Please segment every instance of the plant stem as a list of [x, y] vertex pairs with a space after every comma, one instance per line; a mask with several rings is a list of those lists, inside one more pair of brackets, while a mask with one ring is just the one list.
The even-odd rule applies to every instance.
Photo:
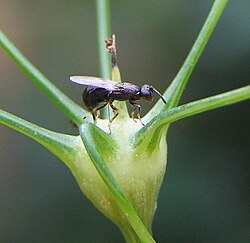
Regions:
[[165, 111], [171, 109], [177, 105], [186, 86], [187, 82], [199, 59], [205, 47], [219, 20], [228, 1], [229, 0], [215, 0], [213, 5], [207, 18], [193, 46], [181, 68], [172, 82], [168, 88], [163, 95], [167, 102], [167, 105], [164, 105], [160, 99], [147, 115], [144, 120], [149, 120], [150, 118], [155, 116], [164, 110]]
[[227, 92], [217, 95], [199, 100], [182, 105], [178, 107], [172, 109], [167, 112], [163, 116], [159, 115], [159, 119], [162, 119], [165, 115], [165, 119], [167, 116], [169, 121], [168, 123], [177, 121], [187, 117], [191, 116], [207, 111], [215, 109], [221, 107], [229, 105], [242, 101], [250, 99], [250, 85], [244, 87]]
[[[98, 46], [99, 60], [100, 72], [100, 76], [107, 79], [111, 79], [111, 72], [110, 57], [106, 50], [105, 44], [105, 40], [110, 37], [111, 33], [110, 32], [110, 4], [109, 0], [96, 0], [96, 7], [97, 27]], [[108, 107], [105, 107], [102, 111], [102, 115], [105, 119], [108, 118]]]
[[190, 116], [194, 115], [210, 110], [232, 104], [242, 101], [250, 99], [250, 85], [244, 87], [230, 91], [217, 95], [206, 98], [185, 104], [172, 109], [168, 111], [162, 113], [155, 117], [138, 132], [134, 135], [135, 141], [135, 147], [142, 143], [147, 133], [152, 136], [152, 140], [149, 139], [152, 147], [152, 142], [157, 144], [159, 137], [156, 133], [159, 133], [166, 125]]
[[111, 79], [110, 68], [110, 58], [107, 52], [106, 51], [104, 42], [105, 40], [106, 39], [110, 37], [110, 13], [109, 0], [96, 0], [96, 4], [97, 24], [98, 44], [99, 53], [100, 67], [100, 71], [101, 77], [109, 79]]
[[54, 85], [35, 67], [30, 63], [27, 59], [15, 46], [0, 30], [0, 45], [9, 55], [14, 61], [32, 81], [52, 100], [70, 119], [78, 125], [80, 125], [83, 121], [82, 117], [86, 114], [84, 110], [65, 95]]
[[79, 139], [77, 136], [73, 136], [54, 132], [41, 127], [34, 124], [14, 115], [0, 109], [0, 123], [7, 126], [12, 129], [17, 131], [23, 134], [39, 143], [45, 147], [53, 153], [63, 161], [70, 167], [68, 160], [68, 156], [78, 149], [79, 145]]

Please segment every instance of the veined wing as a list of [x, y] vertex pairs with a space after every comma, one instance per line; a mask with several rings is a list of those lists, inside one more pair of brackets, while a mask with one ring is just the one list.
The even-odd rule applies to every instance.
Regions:
[[70, 81], [78, 84], [84, 86], [89, 86], [103, 88], [110, 90], [112, 90], [116, 89], [115, 84], [116, 86], [117, 82], [111, 80], [99, 78], [98, 77], [84, 76], [71, 76], [70, 79]]
[[120, 89], [124, 90], [128, 93], [132, 93], [135, 94], [140, 91], [140, 88], [137, 86], [131, 83], [125, 82], [121, 83], [116, 83], [116, 85], [115, 86]]

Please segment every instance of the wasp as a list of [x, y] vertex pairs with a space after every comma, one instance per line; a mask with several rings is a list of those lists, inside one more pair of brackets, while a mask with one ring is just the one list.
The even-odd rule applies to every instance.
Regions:
[[134, 109], [131, 114], [133, 120], [135, 121], [134, 115], [137, 111], [137, 117], [143, 126], [144, 125], [141, 120], [141, 106], [137, 102], [142, 98], [150, 103], [153, 99], [153, 94], [154, 92], [159, 95], [163, 102], [166, 103], [162, 95], [151, 85], [145, 84], [141, 87], [139, 87], [131, 83], [125, 82], [117, 82], [110, 80], [96, 77], [82, 76], [71, 76], [70, 81], [86, 87], [82, 94], [82, 98], [85, 105], [89, 111], [92, 115], [94, 123], [96, 123], [99, 111], [107, 105], [111, 107], [114, 112], [114, 116], [110, 120], [110, 125], [119, 114], [120, 110], [114, 106], [113, 101], [124, 101], [128, 100]]

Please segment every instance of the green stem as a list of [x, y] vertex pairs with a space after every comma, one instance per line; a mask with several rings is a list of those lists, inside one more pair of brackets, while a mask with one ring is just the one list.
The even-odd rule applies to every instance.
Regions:
[[[165, 122], [170, 123], [180, 120], [184, 118], [198, 114], [207, 111], [233, 104], [242, 101], [250, 99], [250, 85], [241, 88], [230, 91], [217, 95], [199, 100], [182, 105], [178, 107], [172, 109], [167, 112], [161, 117], [161, 115], [159, 115], [158, 119], [163, 121], [161, 121], [161, 122]], [[167, 119], [165, 121], [162, 119]], [[166, 121], [169, 120], [169, 122]]]
[[230, 91], [217, 95], [199, 100], [185, 104], [169, 110], [160, 114], [155, 117], [138, 132], [134, 136], [135, 141], [136, 141], [134, 146], [139, 146], [137, 145], [142, 144], [145, 139], [145, 136], [151, 136], [152, 140], [147, 138], [150, 142], [152, 147], [153, 143], [157, 144], [159, 139], [160, 139], [158, 135], [161, 131], [163, 129], [169, 124], [187, 117], [201, 113], [210, 110], [232, 104], [249, 99], [250, 99], [250, 85], [244, 87]]
[[100, 71], [101, 77], [109, 79], [111, 79], [110, 68], [110, 58], [105, 48], [105, 42], [104, 44], [105, 39], [109, 38], [110, 36], [110, 13], [109, 0], [96, 0], [96, 5], [97, 23], [98, 43], [99, 54], [100, 66]]
[[[133, 229], [136, 233], [141, 242], [155, 242], [143, 223], [137, 214], [137, 213], [130, 202], [123, 193], [116, 181], [99, 152], [98, 146], [95, 142], [95, 138], [96, 128], [93, 124], [89, 123], [85, 123], [80, 126], [80, 134], [85, 147], [92, 161], [98, 172], [114, 197], [114, 199], [117, 203], [126, 216]], [[88, 134], [87, 139], [83, 134]], [[131, 235], [128, 237], [131, 238]]]
[[36, 125], [21, 118], [0, 109], [0, 123], [6, 126], [23, 134], [41, 144], [67, 164], [70, 168], [69, 160], [69, 156], [73, 154], [73, 152], [79, 150], [79, 138], [76, 136], [72, 136], [51, 131]]
[[175, 78], [164, 94], [164, 98], [167, 100], [167, 105], [164, 105], [160, 99], [147, 115], [144, 120], [150, 120], [150, 117], [154, 117], [162, 111], [169, 110], [177, 105], [186, 86], [187, 82], [199, 59], [205, 47], [219, 20], [228, 1], [229, 0], [216, 0], [213, 5], [207, 18], [193, 46], [182, 66]]
[[[110, 25], [111, 27], [110, 20], [110, 5], [109, 0], [96, 0], [96, 7], [97, 27], [98, 47], [99, 56], [100, 76], [107, 79], [111, 79], [111, 72], [110, 57], [106, 50], [105, 43], [104, 41], [108, 38], [110, 38], [111, 33], [110, 32]], [[108, 108], [105, 107], [102, 111], [102, 114], [104, 118], [108, 118]]]
[[39, 70], [30, 63], [27, 59], [15, 46], [0, 30], [0, 45], [9, 55], [14, 61], [32, 81], [52, 100], [68, 117], [78, 125], [80, 125], [83, 121], [82, 117], [84, 116], [85, 112], [82, 108], [75, 103], [65, 95], [46, 78]]

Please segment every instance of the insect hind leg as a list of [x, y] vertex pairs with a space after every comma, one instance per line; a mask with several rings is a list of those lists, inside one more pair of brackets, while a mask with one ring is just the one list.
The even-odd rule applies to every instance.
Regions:
[[[95, 108], [90, 111], [89, 113], [92, 115], [94, 124], [96, 124], [97, 120], [98, 117], [101, 109], [105, 107], [108, 103], [109, 102], [102, 104]], [[82, 119], [86, 119], [87, 116], [86, 116]]]

